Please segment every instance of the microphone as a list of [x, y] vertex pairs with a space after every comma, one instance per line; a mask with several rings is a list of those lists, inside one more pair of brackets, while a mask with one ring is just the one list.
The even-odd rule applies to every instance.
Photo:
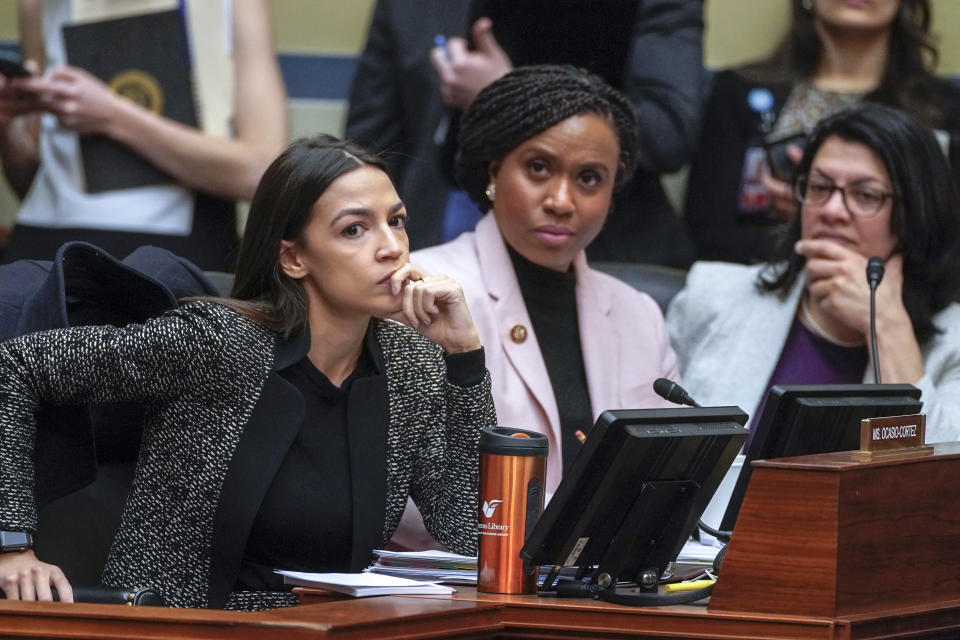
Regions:
[[872, 290], [878, 286], [884, 275], [885, 270], [884, 259], [875, 256], [868, 259], [866, 270], [866, 276]]
[[661, 397], [675, 404], [680, 404], [695, 407], [700, 407], [701, 405], [694, 401], [686, 391], [678, 384], [666, 378], [659, 378], [654, 381], [653, 386], [654, 391]]
[[875, 380], [878, 385], [882, 382], [880, 373], [876, 327], [876, 290], [880, 283], [883, 277], [885, 268], [883, 259], [875, 256], [868, 259], [866, 270], [866, 275], [870, 290], [870, 323], [871, 345], [874, 368]]

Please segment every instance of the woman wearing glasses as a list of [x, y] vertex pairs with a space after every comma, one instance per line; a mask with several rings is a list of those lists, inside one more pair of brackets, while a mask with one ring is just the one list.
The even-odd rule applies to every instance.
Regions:
[[773, 157], [780, 160], [772, 173], [765, 160], [764, 142], [809, 134], [821, 119], [862, 102], [875, 102], [908, 111], [922, 123], [938, 130], [942, 139], [951, 141], [948, 148], [955, 179], [960, 184], [960, 95], [955, 86], [935, 74], [938, 52], [931, 29], [932, 5], [944, 6], [927, 0], [877, 0], [854, 2], [843, 0], [790, 0], [791, 26], [771, 58], [717, 74], [705, 112], [698, 152], [691, 167], [684, 215], [700, 259], [753, 263], [772, 258], [772, 238], [783, 224], [793, 220], [799, 210], [791, 188], [793, 165], [799, 159], [800, 147], [788, 142], [774, 146]]
[[874, 255], [884, 259], [887, 271], [877, 291], [876, 316], [881, 377], [884, 383], [909, 383], [920, 387], [928, 420], [927, 442], [957, 440], [960, 433], [960, 259], [960, 203], [945, 159], [933, 135], [903, 112], [879, 105], [862, 105], [824, 120], [812, 134], [794, 185], [801, 213], [787, 231], [772, 262], [754, 267], [706, 262], [695, 264], [684, 288], [668, 309], [668, 327], [687, 389], [702, 404], [736, 404], [756, 415], [768, 388], [775, 384], [873, 382], [870, 349], [869, 290], [865, 274], [866, 261]]

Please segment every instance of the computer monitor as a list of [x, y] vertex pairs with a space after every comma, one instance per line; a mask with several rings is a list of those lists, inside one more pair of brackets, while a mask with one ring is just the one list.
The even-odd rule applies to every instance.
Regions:
[[746, 414], [737, 407], [605, 411], [599, 418], [577, 457], [519, 553], [528, 571], [539, 565], [575, 566], [592, 571], [591, 581], [605, 587], [618, 581], [636, 581], [650, 587], [676, 557], [746, 438]]
[[753, 460], [778, 458], [859, 449], [860, 421], [865, 418], [914, 414], [921, 411], [920, 389], [908, 384], [845, 384], [841, 385], [775, 385], [770, 390], [746, 452], [744, 462], [720, 526], [723, 531], [732, 531], [751, 477]]

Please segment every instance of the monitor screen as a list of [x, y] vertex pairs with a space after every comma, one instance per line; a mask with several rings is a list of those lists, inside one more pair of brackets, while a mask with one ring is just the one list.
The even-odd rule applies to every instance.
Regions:
[[744, 463], [719, 528], [726, 531], [732, 530], [744, 498], [752, 471], [751, 461], [859, 449], [860, 421], [865, 418], [914, 414], [921, 411], [920, 389], [908, 384], [850, 384], [846, 385], [775, 385], [770, 390], [746, 451]]
[[746, 413], [735, 407], [606, 411], [600, 416], [583, 447], [526, 542], [520, 554], [528, 570], [537, 565], [593, 567], [593, 582], [605, 574], [615, 581], [633, 581], [652, 570], [658, 578], [677, 555], [746, 438]]

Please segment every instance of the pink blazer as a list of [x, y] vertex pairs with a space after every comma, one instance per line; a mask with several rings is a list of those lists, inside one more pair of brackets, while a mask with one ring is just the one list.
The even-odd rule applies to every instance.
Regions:
[[[465, 233], [449, 243], [412, 253], [411, 262], [429, 273], [445, 273], [460, 282], [485, 349], [486, 364], [492, 378], [493, 392], [499, 424], [547, 434], [550, 448], [547, 469], [547, 497], [555, 491], [562, 474], [558, 408], [540, 349], [503, 239], [493, 215], [486, 215], [473, 232]], [[674, 352], [670, 346], [661, 310], [653, 299], [617, 279], [590, 268], [582, 251], [573, 264], [577, 274], [576, 294], [581, 343], [591, 405], [596, 418], [605, 410], [675, 406], [658, 397], [652, 390], [652, 383], [658, 376], [679, 380]]]

